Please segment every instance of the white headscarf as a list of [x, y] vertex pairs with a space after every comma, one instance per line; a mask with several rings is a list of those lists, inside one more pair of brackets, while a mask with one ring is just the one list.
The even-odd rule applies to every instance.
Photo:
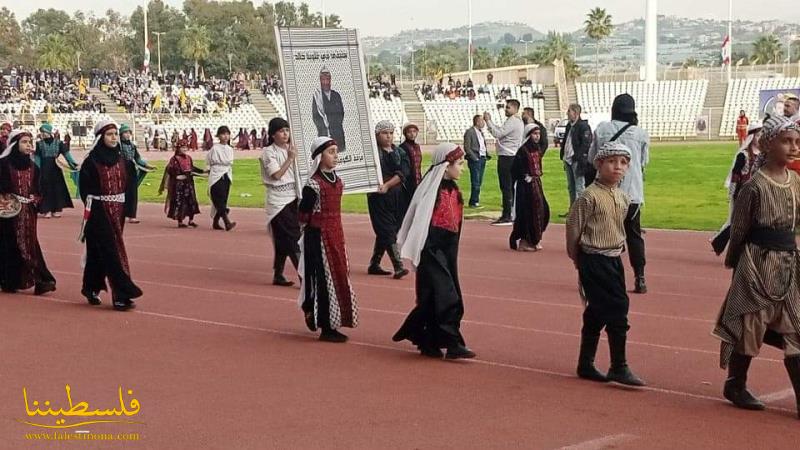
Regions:
[[[119, 125], [113, 120], [102, 120], [96, 124], [94, 130], [95, 138], [89, 150], [90, 152], [96, 148], [98, 144], [102, 141], [104, 130], [108, 126], [112, 125], [118, 129], [119, 129]], [[119, 140], [118, 145], [119, 147]]]
[[[321, 147], [329, 142], [336, 142], [329, 137], [325, 136], [315, 138], [312, 142], [311, 147], [311, 151], [310, 156], [314, 155], [315, 151], [316, 151]], [[321, 152], [312, 158], [306, 182], [307, 181], [310, 180], [312, 176], [316, 173], [319, 167], [322, 153]]]
[[401, 257], [410, 260], [416, 270], [419, 263], [421, 253], [425, 245], [440, 185], [449, 163], [457, 160], [465, 155], [462, 148], [452, 143], [441, 143], [435, 147], [432, 157], [432, 164], [417, 188], [412, 199], [399, 232], [397, 242], [401, 249]]
[[29, 132], [21, 129], [17, 129], [10, 132], [8, 136], [7, 144], [5, 148], [0, 155], [0, 160], [10, 155], [12, 151], [13, 147], [17, 146], [19, 141], [24, 134], [32, 138], [32, 134]]

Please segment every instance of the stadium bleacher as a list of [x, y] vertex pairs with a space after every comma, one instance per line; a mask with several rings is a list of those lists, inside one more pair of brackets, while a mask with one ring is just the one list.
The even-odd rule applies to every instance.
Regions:
[[154, 127], [165, 131], [169, 137], [176, 129], [179, 133], [194, 128], [202, 137], [202, 133], [207, 127], [214, 134], [219, 126], [226, 125], [235, 133], [240, 127], [249, 130], [255, 129], [260, 134], [261, 129], [268, 127], [268, 121], [250, 104], [246, 104], [227, 112], [223, 112], [216, 114], [203, 114], [195, 117], [183, 116], [175, 116], [170, 120], [163, 120], [157, 124], [147, 117], [141, 117], [135, 118], [138, 126], [146, 128]]
[[695, 135], [695, 120], [702, 112], [708, 88], [708, 80], [668, 80], [655, 82], [600, 82], [576, 83], [577, 100], [586, 114], [596, 114], [609, 116], [614, 97], [628, 92], [636, 101], [639, 125], [650, 133], [652, 137], [673, 138]]
[[800, 78], [793, 77], [789, 78], [766, 78], [744, 79], [733, 79], [729, 85], [724, 103], [722, 121], [720, 131], [720, 136], [730, 137], [735, 135], [736, 120], [739, 114], [740, 110], [745, 110], [748, 117], [752, 120], [760, 116], [759, 107], [759, 94], [761, 90], [779, 89], [800, 88]]
[[[510, 91], [507, 99], [516, 99], [520, 101], [520, 108], [532, 107], [537, 118], [544, 118], [544, 100], [540, 98], [534, 98], [531, 93], [542, 90], [542, 85], [523, 86], [507, 84], [492, 84], [475, 87], [479, 92], [474, 100], [464, 97], [448, 98], [442, 94], [436, 94], [432, 100], [425, 100], [421, 92], [417, 90], [418, 100], [422, 102], [426, 118], [436, 130], [438, 141], [461, 141], [466, 129], [472, 125], [472, 119], [474, 115], [481, 114], [486, 111], [490, 112], [493, 121], [498, 124], [502, 124], [505, 118], [498, 109], [498, 105], [504, 105], [506, 100], [498, 100], [498, 96], [502, 90], [506, 89]], [[484, 129], [485, 138], [491, 142], [495, 139]]]

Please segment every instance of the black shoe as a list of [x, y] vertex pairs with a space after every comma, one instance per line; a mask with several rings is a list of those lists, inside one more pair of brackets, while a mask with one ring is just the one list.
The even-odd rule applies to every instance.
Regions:
[[46, 282], [44, 283], [38, 283], [35, 285], [34, 294], [38, 296], [43, 295], [49, 292], [52, 292], [56, 290], [56, 286], [55, 282]]
[[322, 331], [319, 337], [319, 340], [322, 341], [336, 343], [342, 343], [347, 342], [348, 338], [347, 336], [335, 330], [326, 329]]
[[179, 228], [188, 228], [188, 225], [185, 224], [181, 222], [179, 222], [177, 226]]
[[273, 280], [272, 284], [277, 286], [286, 287], [290, 287], [294, 285], [294, 282], [288, 280], [282, 275], [276, 275], [273, 279]]
[[383, 276], [392, 274], [392, 272], [387, 271], [383, 269], [379, 266], [370, 266], [367, 273], [370, 275], [379, 275]]
[[304, 313], [305, 322], [308, 329], [313, 332], [317, 330], [316, 324], [315, 323], [314, 316], [313, 312], [309, 311]]
[[236, 227], [237, 223], [235, 222], [226, 222], [224, 227], [225, 231], [230, 231], [234, 229]]
[[462, 345], [459, 345], [448, 348], [446, 353], [445, 358], [450, 360], [461, 359], [468, 359], [476, 357], [476, 354], [466, 347]]
[[644, 276], [637, 276], [635, 280], [635, 286], [634, 293], [641, 294], [646, 294], [647, 292], [647, 288]]
[[17, 289], [12, 288], [2, 287], [2, 289], [0, 289], [3, 293], [7, 293], [12, 294], [17, 292]]
[[444, 357], [444, 353], [439, 348], [427, 347], [420, 347], [420, 352], [421, 356], [432, 358], [441, 359]]
[[409, 270], [403, 268], [399, 271], [395, 272], [393, 275], [393, 279], [397, 280], [401, 279], [406, 276], [410, 273]]
[[218, 222], [214, 222], [212, 225], [212, 229], [217, 230], [222, 230], [225, 229], [221, 226], [220, 226]]
[[751, 410], [765, 410], [765, 405], [748, 391], [746, 385], [748, 372], [752, 357], [735, 352], [731, 356], [728, 366], [728, 377], [725, 382], [723, 392], [723, 396], [737, 407], [742, 409]]
[[502, 217], [498, 219], [492, 222], [491, 221], [491, 225], [496, 226], [508, 226], [512, 224], [513, 224], [513, 222], [510, 218]]
[[793, 356], [795, 357], [785, 358], [784, 363], [788, 373], [794, 389], [796, 400], [798, 419], [800, 419], [800, 356]]
[[581, 339], [579, 359], [577, 370], [578, 377], [594, 381], [603, 382], [608, 382], [607, 377], [595, 368], [594, 361], [600, 337], [598, 336], [582, 336]]
[[192, 221], [191, 220], [188, 224], [189, 227], [196, 228], [198, 227], [198, 224]]
[[630, 369], [626, 361], [626, 344], [627, 336], [626, 331], [612, 330], [607, 330], [607, 334], [611, 359], [611, 367], [607, 373], [606, 378], [611, 381], [630, 386], [645, 386], [645, 382], [636, 376]]
[[131, 309], [135, 309], [136, 305], [130, 300], [124, 299], [120, 300], [113, 300], [113, 307], [115, 310], [122, 311], [126, 311]]
[[616, 382], [624, 385], [641, 387], [646, 385], [646, 383], [634, 374], [627, 365], [619, 367], [612, 367], [606, 376], [608, 382], [609, 381]]
[[90, 305], [96, 306], [101, 304], [101, 299], [99, 295], [99, 293], [93, 292], [89, 292], [83, 291], [82, 294], [86, 299]]

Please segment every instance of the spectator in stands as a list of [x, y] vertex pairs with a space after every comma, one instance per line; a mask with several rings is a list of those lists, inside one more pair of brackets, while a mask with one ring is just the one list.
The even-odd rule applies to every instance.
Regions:
[[749, 123], [749, 119], [747, 118], [745, 110], [741, 110], [738, 118], [736, 124], [736, 130], [739, 142], [739, 146], [741, 146], [747, 137], [747, 130]]
[[[567, 180], [567, 184], [571, 206], [577, 197], [581, 195], [585, 188], [585, 174], [591, 171], [588, 154], [592, 139], [592, 131], [587, 121], [581, 118], [582, 107], [578, 104], [571, 104], [568, 109], [567, 114], [569, 122], [566, 127], [560, 153], [560, 157], [564, 164]], [[566, 217], [565, 213], [560, 217]]]
[[8, 137], [12, 129], [12, 125], [9, 121], [4, 121], [0, 126], [0, 151], [5, 148], [7, 143]]
[[316, 126], [318, 136], [329, 136], [336, 142], [339, 152], [342, 153], [346, 151], [346, 143], [343, 125], [344, 115], [344, 109], [342, 99], [339, 93], [332, 89], [332, 84], [331, 73], [327, 68], [323, 66], [320, 72], [320, 89], [316, 90], [313, 96], [311, 108], [313, 121]]
[[532, 123], [538, 125], [540, 132], [540, 137], [538, 141], [539, 152], [540, 150], [544, 156], [544, 154], [548, 148], [549, 144], [548, 139], [548, 134], [545, 126], [535, 118], [535, 114], [534, 109], [530, 107], [523, 108], [522, 119], [525, 126]]
[[499, 183], [502, 194], [502, 213], [500, 218], [493, 223], [493, 225], [506, 226], [512, 226], [511, 210], [513, 201], [513, 183], [511, 169], [517, 151], [521, 145], [524, 126], [522, 121], [517, 115], [520, 105], [519, 100], [511, 99], [506, 102], [504, 111], [507, 118], [502, 127], [493, 123], [489, 112], [484, 112], [483, 118], [486, 122], [489, 130], [496, 140], [498, 160], [498, 175]]
[[635, 100], [628, 94], [621, 94], [613, 100], [611, 114], [611, 121], [599, 124], [589, 154], [589, 161], [593, 160], [599, 149], [605, 144], [612, 141], [621, 143], [629, 149], [631, 154], [628, 170], [621, 182], [620, 187], [630, 199], [630, 203], [624, 223], [626, 235], [626, 245], [631, 265], [635, 275], [635, 292], [642, 294], [647, 292], [645, 277], [645, 244], [641, 229], [641, 207], [644, 202], [644, 171], [649, 161], [649, 149], [650, 139], [648, 133], [638, 126], [638, 116], [635, 110]]
[[470, 208], [480, 208], [480, 191], [484, 174], [486, 161], [492, 157], [488, 153], [483, 130], [486, 124], [481, 114], [473, 116], [473, 126], [467, 129], [464, 135], [464, 149], [470, 173], [471, 192], [468, 204]]

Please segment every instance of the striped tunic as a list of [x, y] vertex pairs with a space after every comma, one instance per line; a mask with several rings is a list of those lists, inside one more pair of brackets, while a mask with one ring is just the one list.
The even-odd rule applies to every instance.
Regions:
[[570, 209], [566, 225], [567, 243], [568, 249], [578, 245], [583, 252], [590, 254], [598, 254], [611, 257], [619, 256], [623, 250], [625, 242], [625, 235], [624, 222], [630, 202], [629, 197], [620, 189], [616, 187], [612, 188], [595, 181], [583, 193], [574, 203]]
[[721, 309], [713, 335], [722, 340], [720, 366], [725, 368], [735, 347], [743, 336], [743, 316], [772, 307], [778, 302], [783, 302], [784, 314], [788, 315], [795, 330], [800, 333], [800, 254], [796, 251], [791, 252], [770, 250], [749, 242], [748, 236], [755, 227], [796, 231], [800, 198], [800, 176], [788, 170], [789, 177], [786, 183], [778, 183], [759, 170], [741, 189], [735, 202], [731, 228], [731, 237], [725, 264], [734, 269], [733, 280]]

